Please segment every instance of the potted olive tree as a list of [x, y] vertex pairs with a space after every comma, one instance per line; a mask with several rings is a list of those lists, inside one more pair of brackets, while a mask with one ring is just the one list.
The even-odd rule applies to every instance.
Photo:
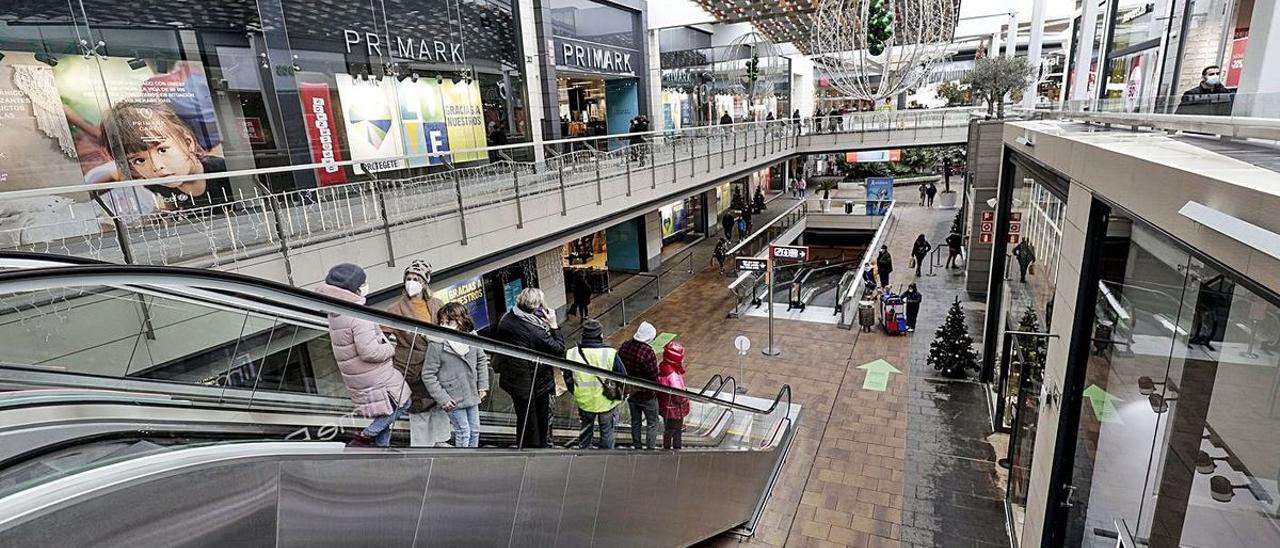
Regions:
[[967, 149], [961, 145], [947, 149], [940, 155], [943, 166], [943, 180], [944, 188], [939, 194], [939, 205], [943, 208], [955, 207], [957, 200], [957, 192], [950, 187], [951, 176], [958, 172], [963, 180], [966, 169]]
[[987, 57], [976, 61], [973, 69], [962, 78], [962, 85], [968, 85], [974, 97], [986, 102], [987, 108], [987, 118], [989, 119], [994, 115], [998, 119], [1004, 119], [1004, 99], [1005, 95], [1022, 90], [1034, 75], [1035, 69], [1025, 58]]

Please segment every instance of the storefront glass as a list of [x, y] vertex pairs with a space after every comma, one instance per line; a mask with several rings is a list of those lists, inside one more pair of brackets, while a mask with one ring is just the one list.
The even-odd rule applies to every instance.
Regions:
[[[676, 51], [663, 51], [660, 58], [663, 90], [663, 111], [660, 119], [668, 129], [694, 125], [715, 125], [725, 113], [735, 121], [764, 120], [771, 114], [776, 118], [790, 116], [790, 59], [779, 55], [760, 55], [766, 47], [734, 46], [708, 47]], [[754, 51], [759, 64], [756, 83], [751, 83], [747, 78], [747, 64]]]
[[[525, 135], [522, 64], [512, 7], [506, 0], [460, 3], [437, 0], [390, 0], [369, 5], [289, 0], [219, 4], [216, 10], [192, 0], [140, 1], [85, 0], [73, 4], [36, 0], [15, 5], [0, 25], [0, 92], [6, 99], [7, 122], [0, 131], [0, 190], [12, 190], [354, 160], [484, 147], [495, 131], [514, 142]], [[144, 214], [228, 202], [266, 187], [275, 190], [340, 184], [365, 178], [368, 171], [387, 171], [381, 177], [402, 176], [443, 162], [423, 157], [351, 167], [332, 166], [268, 176], [200, 181], [175, 187], [157, 185], [95, 196], [67, 196], [72, 209], [108, 208], [118, 214]], [[450, 158], [456, 163], [486, 160], [484, 153], [462, 153]], [[151, 144], [164, 141], [167, 157]]]
[[1114, 546], [1117, 524], [1152, 546], [1280, 546], [1280, 533], [1274, 518], [1278, 505], [1277, 472], [1280, 468], [1280, 302], [1274, 294], [1261, 294], [1239, 283], [1239, 277], [1215, 268], [1156, 230], [1117, 215], [1111, 217], [1098, 271], [1085, 276], [1100, 287], [1092, 321], [1077, 327], [1094, 329], [1088, 362], [1073, 366], [1087, 368], [1073, 467], [1073, 503], [1068, 511], [1067, 546]]
[[[625, 133], [630, 132], [633, 119], [641, 113], [643, 90], [647, 88], [639, 77], [645, 72], [642, 37], [638, 24], [640, 13], [589, 0], [551, 0], [551, 46], [558, 85], [558, 100], [559, 134], [565, 138]], [[614, 140], [608, 146], [617, 147], [625, 145], [624, 140]]]
[[1111, 51], [1118, 51], [1137, 46], [1150, 41], [1158, 41], [1165, 34], [1168, 21], [1165, 15], [1168, 9], [1169, 0], [1161, 0], [1154, 2], [1143, 0], [1121, 0], [1116, 5], [1115, 20]]
[[1050, 176], [1039, 170], [1031, 170], [1014, 161], [1012, 199], [1008, 228], [1009, 233], [1001, 305], [999, 311], [999, 373], [994, 380], [996, 415], [999, 427], [1010, 431], [1010, 470], [1007, 497], [1015, 530], [1014, 538], [1019, 538], [1027, 501], [1028, 483], [1035, 441], [1047, 346], [1047, 334], [1051, 332], [1048, 320], [1052, 315], [1053, 299], [1057, 278], [1066, 203], [1049, 188], [1055, 182], [1041, 179]]
[[707, 223], [705, 201], [706, 194], [700, 194], [665, 205], [659, 208], [663, 246], [661, 255], [666, 258], [677, 254], [705, 236]]

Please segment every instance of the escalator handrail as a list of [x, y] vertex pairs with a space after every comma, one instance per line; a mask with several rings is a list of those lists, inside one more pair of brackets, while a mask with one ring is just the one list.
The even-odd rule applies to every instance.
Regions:
[[355, 304], [277, 282], [229, 272], [178, 267], [143, 265], [87, 265], [6, 271], [0, 271], [0, 294], [42, 290], [50, 287], [150, 285], [190, 286], [233, 292], [242, 297], [254, 297], [277, 306], [283, 305], [322, 316], [329, 313], [345, 315], [401, 330], [422, 333], [427, 336], [466, 344], [491, 352], [543, 365], [589, 374], [626, 385], [661, 393], [685, 397], [692, 401], [725, 407], [761, 415], [771, 414], [778, 406], [784, 393], [788, 394], [788, 413], [790, 405], [790, 386], [784, 384], [769, 408], [759, 408], [711, 397], [697, 392], [672, 388], [650, 381], [619, 374], [562, 358], [539, 354], [521, 347], [479, 336], [455, 331], [365, 306]]

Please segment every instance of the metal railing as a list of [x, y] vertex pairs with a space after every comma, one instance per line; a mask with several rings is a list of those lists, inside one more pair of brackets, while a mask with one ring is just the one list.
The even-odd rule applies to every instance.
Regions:
[[[533, 220], [558, 216], [661, 185], [677, 187], [696, 177], [744, 171], [743, 164], [773, 161], [794, 151], [803, 138], [877, 131], [917, 131], [967, 125], [973, 109], [869, 112], [849, 116], [850, 123], [833, 132], [795, 130], [813, 122], [782, 120], [516, 144], [413, 156], [244, 170], [188, 176], [0, 192], [0, 199], [16, 213], [0, 226], [0, 249], [22, 250], [98, 259], [115, 263], [223, 267], [252, 258], [278, 256], [284, 259], [286, 276], [292, 284], [294, 256], [300, 249], [359, 235], [375, 235], [390, 261], [412, 250], [396, 249], [395, 230], [416, 223], [431, 222], [432, 246], [469, 243], [478, 237], [523, 229]], [[431, 168], [409, 168], [383, 173], [363, 171], [349, 184], [275, 192], [268, 189], [264, 178], [327, 168], [365, 166], [389, 161], [440, 164]], [[147, 188], [204, 180], [253, 181], [212, 198], [216, 205], [157, 211]], [[482, 165], [456, 166], [454, 157], [481, 151], [496, 159]], [[541, 150], [547, 158], [534, 162], [509, 161], [516, 150]], [[38, 174], [11, 172], [9, 184], [21, 184], [21, 178]], [[93, 201], [76, 201], [87, 194]], [[486, 223], [472, 220], [482, 214]]]
[[[884, 220], [872, 239], [862, 260], [854, 272], [860, 281], [862, 275], [870, 266], [880, 246], [887, 242], [893, 227], [896, 223], [896, 219], [893, 215], [893, 211], [896, 204], [891, 202], [884, 216]], [[845, 329], [851, 329], [853, 318], [857, 316], [855, 303], [861, 299], [862, 293], [862, 283], [853, 283], [848, 287], [843, 295], [838, 295], [840, 314], [838, 326]]]
[[[599, 320], [605, 326], [607, 335], [626, 325], [630, 321], [650, 307], [631, 305], [632, 314], [628, 314], [628, 300], [635, 304], [638, 296], [644, 295], [639, 300], [650, 304], [662, 299], [662, 278], [684, 274], [685, 280], [676, 282], [668, 281], [668, 293], [692, 276], [694, 272], [693, 256], [695, 249], [691, 246], [688, 250], [682, 251], [664, 264], [671, 266], [656, 273], [639, 273], [635, 275], [650, 280], [632, 290], [616, 302], [602, 310], [591, 314], [593, 318]], [[582, 329], [580, 325], [566, 334], [566, 341], [576, 344], [579, 340]]]

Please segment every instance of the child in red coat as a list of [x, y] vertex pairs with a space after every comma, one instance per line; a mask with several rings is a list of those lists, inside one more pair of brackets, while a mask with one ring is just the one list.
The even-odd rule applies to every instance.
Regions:
[[[663, 449], [682, 449], [682, 441], [683, 419], [690, 413], [690, 404], [688, 398], [659, 392], [659, 411], [664, 423]], [[658, 383], [664, 386], [682, 390], [686, 389], [683, 364], [684, 348], [680, 343], [672, 341], [664, 347], [663, 359], [659, 367]]]

